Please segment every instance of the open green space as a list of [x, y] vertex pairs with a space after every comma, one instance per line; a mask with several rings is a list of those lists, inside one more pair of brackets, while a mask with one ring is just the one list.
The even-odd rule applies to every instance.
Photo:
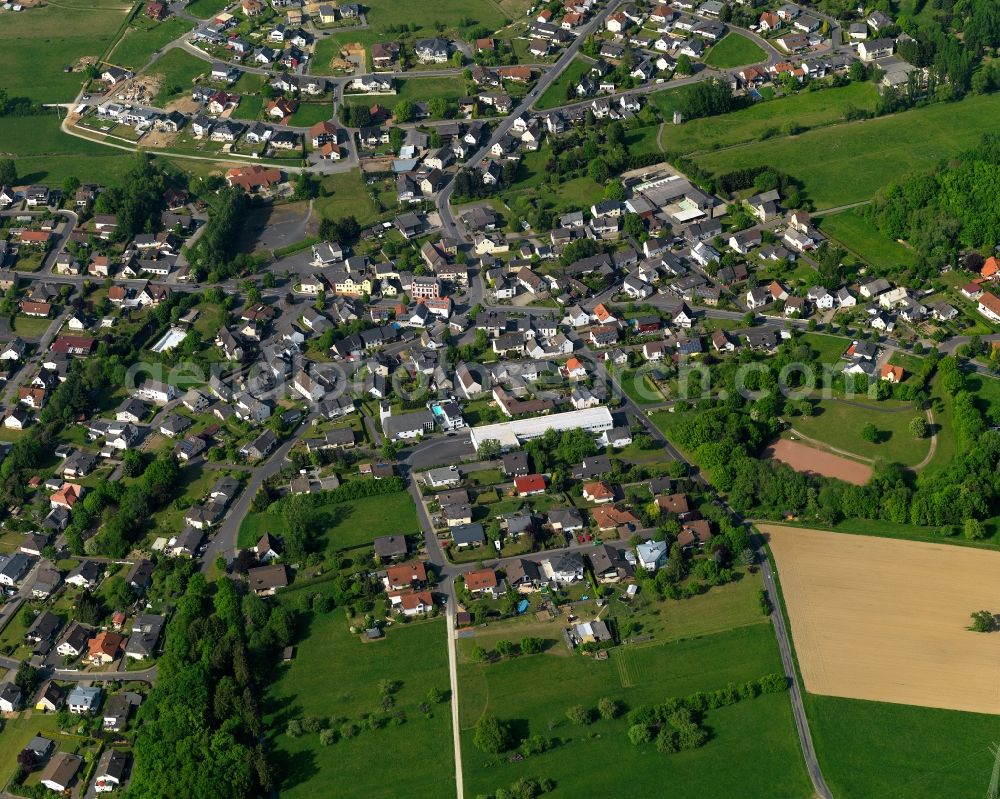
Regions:
[[[384, 639], [367, 644], [351, 633], [340, 610], [311, 618], [307, 637], [299, 643], [294, 661], [281, 668], [280, 676], [268, 691], [263, 704], [268, 735], [269, 760], [274, 764], [282, 795], [288, 799], [311, 799], [318, 796], [336, 796], [345, 799], [369, 799], [394, 793], [414, 799], [441, 799], [455, 793], [449, 705], [445, 703], [429, 705], [427, 716], [418, 709], [430, 689], [449, 690], [446, 631], [443, 620], [391, 626]], [[290, 738], [285, 732], [289, 719], [313, 716], [359, 724], [366, 714], [384, 715], [378, 688], [380, 680], [400, 681], [402, 685], [394, 695], [394, 709], [404, 713], [406, 723], [362, 730], [353, 738], [340, 738], [336, 743], [323, 747], [316, 732]]]
[[665, 399], [663, 395], [653, 382], [646, 369], [624, 370], [616, 379], [619, 384], [628, 397], [639, 405], [662, 403]]
[[710, 66], [723, 69], [728, 69], [758, 63], [767, 60], [767, 55], [761, 47], [745, 36], [735, 32], [730, 32], [717, 44], [713, 46], [705, 59], [705, 63]]
[[192, 15], [200, 19], [207, 19], [224, 10], [228, 4], [228, 0], [192, 0], [186, 7], [186, 11]]
[[[515, 212], [522, 208], [533, 208], [535, 203], [542, 201], [551, 206], [555, 212], [559, 213], [592, 205], [604, 197], [604, 187], [587, 176], [570, 178], [562, 182], [555, 182], [558, 178], [549, 174], [546, 169], [546, 165], [551, 157], [551, 148], [545, 143], [538, 151], [526, 153], [520, 164], [517, 178], [501, 196], [504, 203]], [[550, 176], [553, 182], [547, 182]]]
[[[794, 428], [803, 434], [833, 447], [867, 458], [878, 458], [906, 465], [918, 464], [926, 455], [930, 446], [929, 438], [915, 439], [907, 430], [910, 421], [920, 413], [909, 403], [891, 401], [877, 402], [856, 398], [848, 401], [832, 399], [817, 400], [814, 404], [814, 414], [809, 417], [796, 417], [792, 420]], [[860, 433], [869, 422], [878, 428], [880, 439], [875, 443], [865, 440]]]
[[491, 30], [496, 30], [505, 24], [506, 18], [497, 4], [487, 0], [433, 0], [423, 3], [400, 3], [396, 0], [372, 0], [365, 3], [367, 21], [373, 30], [383, 36], [399, 30], [400, 26], [407, 26], [412, 36], [429, 36], [440, 35], [439, 31], [448, 32], [482, 25]]
[[146, 70], [147, 74], [161, 76], [162, 82], [154, 102], [159, 107], [163, 107], [170, 101], [186, 94], [191, 90], [194, 79], [208, 71], [208, 63], [181, 49], [174, 49], [168, 51], [154, 61]]
[[714, 174], [766, 165], [778, 168], [803, 182], [806, 193], [818, 209], [826, 209], [871, 198], [878, 189], [910, 173], [928, 169], [941, 159], [953, 156], [976, 143], [989, 128], [988, 121], [1000, 113], [1000, 95], [972, 96], [957, 103], [939, 103], [889, 116], [813, 130], [794, 137], [765, 141], [698, 156], [696, 160], [701, 167]]
[[[409, 493], [404, 491], [393, 494], [380, 495], [344, 502], [322, 505], [317, 508], [320, 526], [310, 532], [316, 541], [316, 548], [321, 551], [332, 552], [370, 544], [377, 537], [391, 534], [419, 532], [419, 526], [413, 501]], [[248, 514], [241, 525], [239, 535], [240, 547], [252, 546], [265, 531], [280, 536], [287, 530], [287, 520], [278, 507], [273, 510]]]
[[166, 45], [189, 32], [195, 25], [189, 20], [172, 16], [161, 22], [152, 21], [143, 15], [138, 15], [129, 30], [116, 46], [108, 60], [124, 68], [135, 70], [143, 67], [152, 55]]
[[569, 87], [575, 87], [582, 77], [588, 73], [591, 67], [591, 63], [577, 56], [540, 97], [536, 104], [537, 109], [551, 109], [572, 102], [576, 99], [575, 89], [570, 100], [567, 96]]
[[3, 150], [15, 154], [19, 182], [28, 183], [42, 182], [58, 186], [66, 177], [75, 176], [82, 181], [109, 183], [128, 168], [130, 161], [121, 151], [93, 142], [63, 134], [60, 129], [60, 117], [55, 113], [46, 116], [0, 118], [0, 138], [3, 142]]
[[5, 47], [0, 48], [0, 72], [3, 76], [3, 84], [11, 95], [28, 97], [36, 103], [69, 102], [77, 95], [85, 77], [82, 71], [65, 72], [66, 67], [76, 68], [80, 59], [85, 57], [100, 58], [125, 21], [132, 4], [112, 0], [97, 6], [89, 0], [60, 0], [59, 4], [44, 4], [24, 10], [20, 13], [6, 12], [0, 17]]
[[878, 93], [872, 83], [852, 83], [847, 86], [816, 91], [805, 91], [771, 100], [758, 102], [720, 117], [711, 117], [687, 120], [677, 127], [669, 123], [674, 110], [679, 110], [686, 87], [657, 92], [650, 96], [667, 121], [662, 136], [663, 149], [670, 152], [688, 153], [716, 149], [779, 136], [786, 132], [790, 123], [801, 127], [814, 128], [841, 122], [845, 110], [851, 107], [873, 110]]
[[836, 364], [841, 358], [852, 342], [844, 337], [828, 334], [809, 332], [801, 334], [799, 341], [808, 345], [814, 355], [814, 360], [824, 364]]
[[242, 95], [239, 104], [231, 113], [231, 117], [235, 119], [254, 121], [260, 119], [264, 108], [264, 99], [262, 95]]
[[914, 250], [884, 235], [866, 219], [861, 208], [854, 208], [823, 218], [820, 223], [821, 231], [840, 244], [863, 261], [882, 270], [889, 270], [916, 265], [917, 256]]
[[50, 318], [32, 317], [18, 314], [13, 317], [13, 331], [25, 339], [36, 339], [41, 338], [54, 321]]
[[324, 192], [330, 195], [317, 198], [314, 202], [314, 213], [322, 218], [339, 219], [353, 215], [361, 225], [371, 224], [378, 218], [379, 212], [372, 201], [359, 169], [351, 171], [331, 174], [323, 177], [321, 183]]
[[[632, 746], [627, 736], [626, 719], [599, 720], [585, 727], [570, 724], [565, 711], [577, 703], [593, 709], [601, 697], [611, 697], [633, 707], [753, 678], [781, 669], [777, 648], [769, 625], [757, 625], [673, 643], [621, 646], [605, 661], [567, 653], [560, 638], [545, 653], [485, 664], [459, 661], [461, 719], [466, 788], [470, 795], [491, 793], [525, 775], [554, 779], [561, 796], [620, 796], [624, 779], [635, 796], [657, 796], [667, 784], [671, 797], [735, 796], [803, 799], [809, 795], [809, 783], [802, 763], [787, 695], [770, 695], [707, 713], [705, 723], [713, 733], [705, 747], [672, 755], [658, 754], [653, 745]], [[473, 743], [473, 726], [485, 711], [511, 721], [517, 734], [559, 738], [559, 746], [516, 762], [483, 754]], [[466, 652], [477, 643], [475, 637], [458, 642]]]
[[456, 101], [467, 94], [465, 82], [460, 76], [446, 77], [419, 77], [396, 80], [396, 94], [383, 96], [369, 95], [345, 95], [344, 100], [347, 104], [370, 106], [377, 103], [389, 108], [404, 100], [412, 102], [425, 101], [435, 98], [442, 97], [448, 100]]
[[826, 782], [837, 799], [886, 799], [905, 796], [909, 799], [937, 799], [944, 796], [984, 796], [995, 759], [988, 749], [997, 738], [998, 716], [806, 694], [805, 699], [813, 740]]
[[291, 119], [289, 124], [298, 127], [310, 127], [318, 122], [331, 119], [333, 112], [332, 106], [329, 101], [314, 103], [300, 103], [296, 111], [292, 114]]

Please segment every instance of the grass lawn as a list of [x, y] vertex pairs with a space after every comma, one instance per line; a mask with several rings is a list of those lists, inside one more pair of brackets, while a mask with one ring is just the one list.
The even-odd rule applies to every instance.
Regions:
[[575, 87], [581, 78], [588, 73], [591, 67], [591, 63], [580, 58], [576, 57], [542, 95], [536, 103], [536, 107], [541, 110], [554, 108], [576, 100], [575, 88], [571, 99], [567, 99], [567, 87]]
[[112, 52], [110, 59], [113, 63], [132, 70], [143, 67], [155, 51], [159, 50], [172, 41], [182, 36], [192, 29], [195, 25], [189, 20], [173, 16], [161, 22], [155, 22], [140, 14], [135, 19], [129, 30]]
[[147, 74], [161, 76], [162, 82], [160, 89], [155, 99], [155, 104], [159, 107], [165, 106], [169, 101], [186, 94], [190, 91], [195, 78], [209, 71], [210, 64], [180, 49], [174, 49], [167, 52], [153, 62], [146, 71]]
[[[420, 532], [413, 500], [407, 491], [392, 494], [368, 497], [348, 502], [337, 503], [320, 506], [318, 511], [321, 516], [320, 529], [312, 531], [317, 540], [317, 549], [329, 552], [353, 548], [370, 543], [377, 537], [390, 534]], [[286, 530], [286, 519], [278, 512], [267, 511], [263, 513], [249, 513], [241, 525], [239, 539], [241, 546], [252, 546], [265, 531], [280, 535]]]
[[[663, 146], [666, 151], [686, 153], [711, 150], [749, 142], [755, 142], [785, 129], [790, 121], [803, 127], [814, 128], [842, 121], [845, 109], [850, 106], [873, 110], [877, 93], [871, 83], [853, 83], [844, 87], [799, 93], [767, 101], [760, 102], [725, 115], [724, 124], [720, 124], [720, 119], [711, 117], [689, 120], [678, 126], [666, 124], [663, 134]], [[687, 86], [653, 94], [651, 98], [669, 122], [673, 112], [680, 107], [680, 99]]]
[[52, 323], [53, 319], [49, 318], [31, 317], [18, 314], [14, 316], [13, 331], [18, 335], [26, 339], [38, 339], [44, 334]]
[[333, 113], [331, 101], [324, 101], [317, 103], [301, 103], [291, 117], [290, 124], [294, 126], [305, 127], [309, 127], [318, 122], [331, 119]]
[[[917, 464], [925, 457], [929, 449], [929, 439], [914, 439], [906, 429], [917, 413], [910, 403], [887, 401], [879, 403], [856, 399], [851, 401], [821, 400], [814, 404], [814, 415], [810, 417], [795, 417], [792, 421], [794, 428], [803, 434], [834, 447], [868, 458], [879, 458], [907, 465]], [[877, 443], [867, 441], [861, 437], [862, 428], [870, 422], [879, 429], [880, 439]]]
[[200, 19], [207, 19], [217, 14], [226, 8], [228, 4], [227, 0], [192, 0], [186, 7], [186, 11], [192, 15]]
[[807, 344], [821, 363], [828, 364], [834, 364], [842, 359], [843, 354], [850, 345], [851, 341], [847, 338], [830, 334], [814, 333], [803, 333], [800, 337], [800, 341]]
[[994, 759], [988, 748], [996, 738], [998, 723], [997, 716], [806, 694], [805, 703], [815, 747], [827, 783], [837, 799], [878, 799], [904, 796], [908, 799], [934, 799], [945, 796], [979, 796], [988, 784]]
[[706, 65], [718, 68], [727, 69], [753, 64], [766, 60], [767, 54], [754, 42], [748, 38], [736, 32], [730, 32], [717, 44], [713, 46], [705, 60]]
[[[318, 796], [336, 796], [345, 799], [367, 799], [388, 794], [390, 785], [406, 786], [400, 793], [410, 799], [438, 799], [455, 794], [451, 736], [450, 711], [447, 703], [431, 706], [429, 719], [417, 709], [431, 688], [449, 690], [445, 623], [441, 620], [391, 627], [383, 640], [367, 644], [349, 633], [343, 614], [339, 610], [312, 619], [308, 636], [299, 644], [295, 659], [281, 670], [280, 677], [270, 688], [262, 704], [268, 733], [269, 758], [281, 780], [281, 796], [290, 799], [311, 799]], [[403, 682], [395, 697], [395, 708], [404, 713], [407, 721], [400, 727], [386, 726], [322, 747], [315, 732], [292, 738], [283, 733], [289, 719], [313, 715], [326, 719], [344, 719], [356, 723], [366, 713], [382, 714], [377, 684], [383, 679]]]
[[60, 117], [54, 113], [48, 116], [0, 118], [0, 140], [4, 141], [3, 150], [15, 156], [19, 182], [28, 183], [43, 183], [59, 186], [66, 177], [74, 176], [83, 181], [96, 182], [109, 185], [132, 164], [128, 155], [112, 148], [63, 134], [60, 129]]
[[234, 119], [253, 121], [258, 120], [263, 112], [264, 104], [264, 98], [260, 95], [242, 95], [238, 106], [233, 111], [231, 115]]
[[665, 400], [662, 394], [649, 377], [645, 370], [625, 370], [618, 376], [617, 381], [628, 397], [638, 404], [656, 404]]
[[64, 72], [66, 66], [75, 67], [82, 57], [101, 57], [125, 21], [132, 4], [113, 0], [96, 5], [90, 0], [62, 0], [57, 4], [47, 4], [28, 9], [21, 13], [3, 13], [2, 20], [4, 47], [0, 49], [0, 74], [4, 75], [4, 85], [12, 96], [27, 96], [37, 103], [67, 102], [75, 97], [84, 79], [82, 71]]
[[1000, 110], [1000, 95], [984, 95], [969, 98], [957, 103], [940, 103], [890, 116], [829, 127], [789, 138], [760, 142], [698, 157], [699, 166], [714, 174], [763, 165], [773, 165], [803, 182], [808, 196], [820, 210], [871, 198], [878, 189], [910, 173], [926, 170], [943, 158], [952, 156], [977, 143], [988, 128], [984, 121], [994, 117]]
[[[668, 783], [671, 797], [739, 796], [744, 797], [808, 797], [810, 787], [801, 760], [787, 696], [772, 695], [707, 713], [706, 721], [713, 735], [703, 748], [673, 755], [659, 755], [652, 745], [634, 746], [628, 741], [626, 719], [600, 720], [586, 728], [573, 726], [566, 718], [566, 709], [577, 702], [593, 708], [602, 696], [614, 697], [632, 707], [752, 678], [781, 669], [774, 638], [768, 625], [758, 625], [673, 643], [620, 647], [605, 662], [567, 653], [560, 639], [543, 654], [489, 664], [459, 663], [463, 759], [468, 795], [486, 794], [530, 774], [554, 779], [562, 796], [621, 796], [622, 774], [628, 774], [629, 790], [640, 796], [656, 795]], [[560, 746], [517, 763], [484, 755], [472, 744], [474, 722], [487, 710], [511, 722], [518, 734], [560, 738]], [[475, 645], [475, 637], [458, 642], [465, 652]], [[608, 768], [580, 768], [585, 764], [606, 764]]]
[[424, 101], [439, 97], [456, 101], [467, 94], [465, 81], [460, 77], [418, 77], [397, 80], [396, 85], [397, 93], [393, 95], [378, 96], [370, 95], [345, 95], [344, 100], [347, 104], [370, 106], [377, 102], [391, 109], [396, 104], [405, 100], [413, 102]]
[[855, 208], [822, 219], [820, 225], [823, 232], [865, 262], [881, 269], [895, 269], [916, 265], [916, 254], [912, 249], [883, 235], [864, 217], [861, 209]]
[[317, 215], [324, 218], [339, 219], [353, 215], [361, 225], [368, 225], [377, 220], [379, 214], [369, 195], [359, 170], [352, 170], [348, 172], [337, 173], [322, 177], [321, 183], [323, 191], [331, 194], [315, 199], [314, 210]]

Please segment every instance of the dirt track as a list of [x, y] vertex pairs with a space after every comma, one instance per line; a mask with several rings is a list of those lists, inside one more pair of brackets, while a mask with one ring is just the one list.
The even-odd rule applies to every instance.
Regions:
[[863, 485], [871, 478], [872, 470], [870, 466], [832, 453], [823, 451], [794, 441], [779, 439], [766, 450], [764, 456], [787, 464], [796, 471], [808, 474], [836, 478], [852, 484]]
[[982, 634], [967, 631], [971, 612], [984, 609], [1000, 613], [1000, 553], [968, 548], [758, 524], [770, 541], [791, 624], [792, 636], [806, 690], [819, 694], [978, 712], [1000, 714], [1000, 633]]

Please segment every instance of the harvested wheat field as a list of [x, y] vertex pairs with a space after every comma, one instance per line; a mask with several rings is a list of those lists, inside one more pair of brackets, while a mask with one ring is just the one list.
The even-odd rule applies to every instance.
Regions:
[[857, 485], [864, 485], [870, 479], [872, 472], [871, 467], [848, 458], [824, 451], [787, 439], [778, 439], [765, 451], [764, 456], [787, 464], [794, 470], [802, 473], [834, 478]]
[[791, 625], [793, 639], [806, 691], [818, 694], [976, 712], [1000, 714], [1000, 633], [975, 633], [967, 630], [973, 610], [1000, 611], [1000, 552], [770, 525], [757, 525], [770, 541]]

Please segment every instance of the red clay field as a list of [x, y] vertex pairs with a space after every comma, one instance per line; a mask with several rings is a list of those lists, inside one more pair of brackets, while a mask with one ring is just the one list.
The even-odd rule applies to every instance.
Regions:
[[864, 485], [871, 477], [872, 469], [868, 466], [845, 457], [819, 450], [797, 442], [779, 438], [764, 452], [765, 456], [786, 464], [796, 471], [813, 475], [835, 478], [857, 485]]

